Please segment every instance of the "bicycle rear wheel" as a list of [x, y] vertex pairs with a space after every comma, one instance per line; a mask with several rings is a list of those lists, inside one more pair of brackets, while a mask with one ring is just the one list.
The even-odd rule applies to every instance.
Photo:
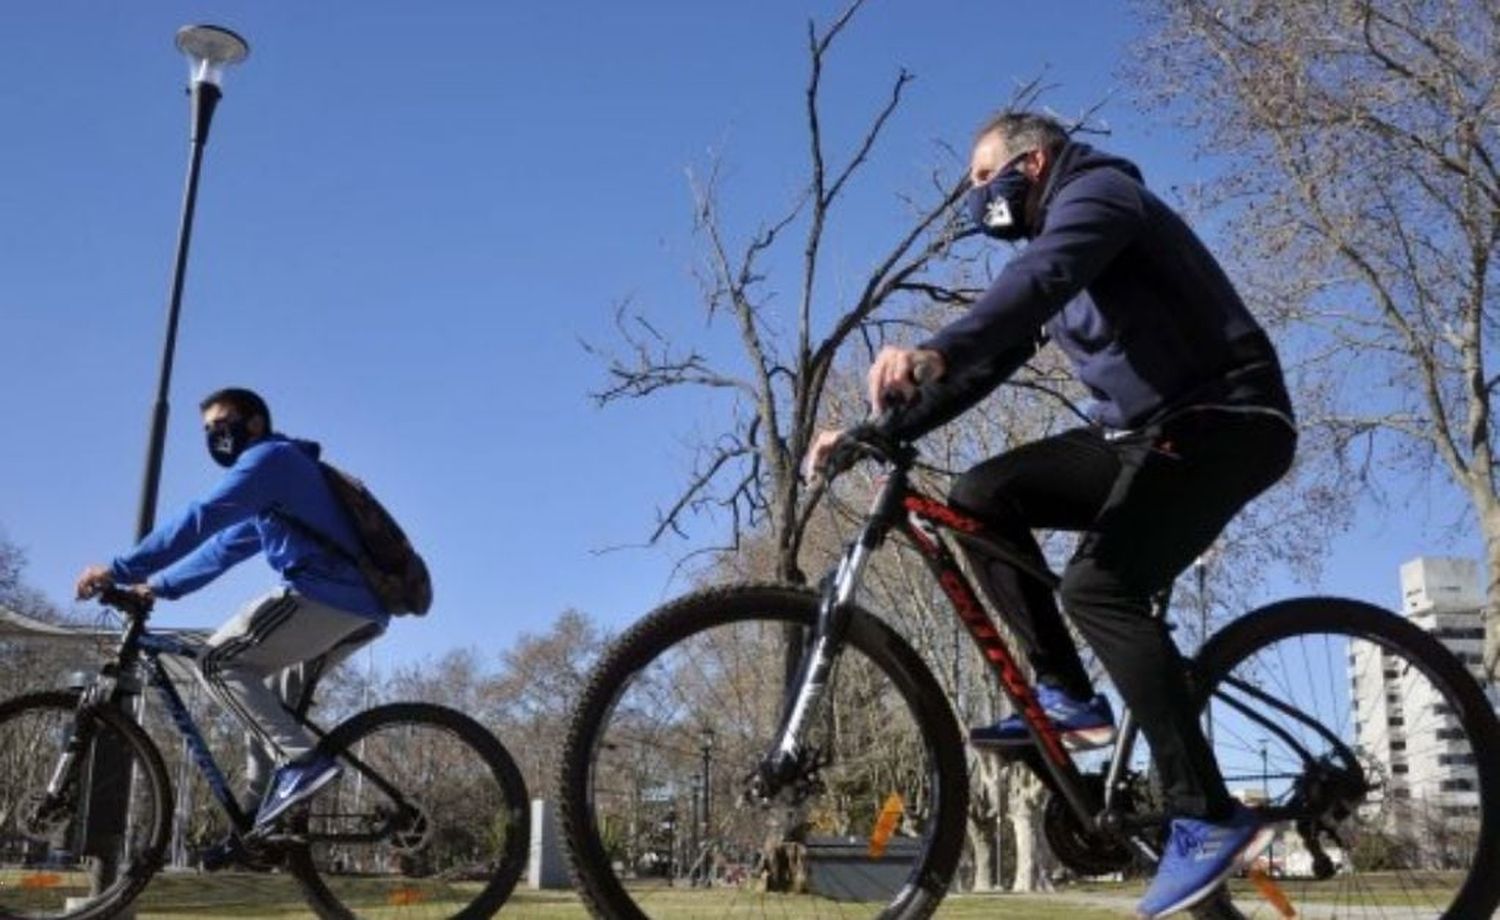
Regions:
[[[1283, 826], [1256, 868], [1268, 872], [1302, 917], [1452, 919], [1490, 918], [1500, 898], [1500, 729], [1489, 700], [1464, 665], [1424, 628], [1377, 607], [1339, 598], [1304, 598], [1280, 603], [1243, 617], [1210, 640], [1194, 667], [1196, 685], [1213, 694], [1205, 710], [1209, 735], [1226, 781], [1242, 798], [1300, 812], [1305, 820]], [[1229, 886], [1236, 907], [1249, 918], [1282, 916], [1251, 883], [1236, 881]]]
[[[135, 897], [160, 866], [170, 830], [171, 798], [165, 769], [154, 745], [137, 725], [113, 709], [78, 710], [78, 692], [45, 692], [18, 697], [0, 704], [0, 917], [95, 919], [113, 916]], [[125, 801], [124, 822], [113, 845], [101, 845], [101, 837], [85, 838], [84, 830], [89, 801]], [[63, 778], [61, 794], [49, 800], [46, 790], [76, 729], [90, 739]], [[91, 894], [91, 853], [105, 853], [117, 869], [112, 883]], [[90, 769], [96, 758], [109, 758], [107, 768]]]
[[575, 711], [564, 752], [560, 810], [575, 878], [590, 910], [604, 918], [679, 917], [926, 917], [944, 896], [963, 846], [967, 783], [963, 741], [938, 684], [910, 646], [874, 616], [855, 610], [820, 712], [813, 713], [796, 776], [768, 801], [752, 792], [750, 780], [771, 745], [786, 703], [786, 661], [800, 657], [802, 638], [817, 620], [818, 597], [786, 586], [748, 586], [697, 592], [655, 611], [623, 635], [596, 668]]
[[323, 918], [374, 916], [382, 918], [491, 917], [510, 894], [525, 866], [529, 845], [529, 799], [520, 773], [500, 740], [469, 716], [439, 705], [400, 702], [362, 712], [335, 728], [319, 745], [341, 761], [344, 770], [330, 787], [318, 793], [291, 823], [295, 833], [306, 835], [307, 846], [293, 849], [287, 858], [310, 903]]

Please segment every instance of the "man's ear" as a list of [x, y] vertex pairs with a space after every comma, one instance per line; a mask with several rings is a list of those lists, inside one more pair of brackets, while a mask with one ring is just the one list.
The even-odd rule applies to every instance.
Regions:
[[1043, 145], [1035, 149], [1028, 159], [1028, 163], [1032, 166], [1031, 179], [1037, 181], [1045, 177], [1048, 172], [1053, 160], [1050, 151]]
[[266, 419], [260, 415], [255, 415], [250, 418], [246, 424], [246, 430], [253, 438], [260, 438], [267, 434], [267, 428]]

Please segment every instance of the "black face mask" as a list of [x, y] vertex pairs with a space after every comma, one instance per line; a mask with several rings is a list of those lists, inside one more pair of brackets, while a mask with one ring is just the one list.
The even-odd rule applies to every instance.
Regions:
[[230, 468], [249, 445], [251, 436], [246, 423], [243, 419], [231, 418], [216, 423], [205, 432], [208, 450], [213, 460], [222, 467]]
[[1019, 240], [1027, 235], [1024, 210], [1025, 202], [1031, 188], [1031, 182], [1015, 164], [1002, 171], [985, 184], [971, 189], [967, 195], [966, 204], [971, 220], [985, 235], [1002, 240]]

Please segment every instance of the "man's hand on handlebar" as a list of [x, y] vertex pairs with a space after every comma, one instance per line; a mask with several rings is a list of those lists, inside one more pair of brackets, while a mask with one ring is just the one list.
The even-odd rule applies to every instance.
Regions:
[[[913, 401], [919, 385], [939, 379], [946, 372], [943, 356], [935, 351], [887, 346], [880, 351], [867, 376], [867, 381], [873, 421], [877, 427], [887, 420], [894, 410]], [[804, 477], [810, 480], [825, 475], [828, 462], [854, 429], [820, 430], [813, 439], [804, 459]]]
[[[90, 565], [85, 567], [76, 582], [76, 597], [81, 600], [92, 598], [116, 585], [109, 567], [98, 565]], [[120, 589], [134, 595], [149, 607], [155, 598], [152, 589], [145, 583], [130, 585], [121, 585]]]
[[909, 403], [915, 398], [917, 385], [941, 379], [946, 369], [943, 356], [936, 351], [885, 346], [878, 354], [867, 375], [868, 398], [874, 415], [878, 417], [894, 402]]
[[115, 583], [109, 568], [101, 565], [90, 565], [85, 567], [76, 582], [76, 597], [80, 600], [90, 599]]

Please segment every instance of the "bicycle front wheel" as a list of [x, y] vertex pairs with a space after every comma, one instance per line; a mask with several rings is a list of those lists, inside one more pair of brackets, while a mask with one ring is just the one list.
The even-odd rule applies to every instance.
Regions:
[[[1210, 692], [1204, 724], [1231, 792], [1289, 815], [1255, 869], [1267, 873], [1301, 917], [1464, 919], [1491, 917], [1500, 898], [1500, 725], [1478, 682], [1432, 632], [1453, 629], [1441, 613], [1411, 620], [1364, 603], [1334, 598], [1306, 598], [1280, 603], [1243, 617], [1210, 640], [1193, 668], [1199, 692]], [[1234, 904], [1247, 917], [1281, 917], [1282, 913], [1251, 880], [1230, 883]]]
[[319, 745], [338, 759], [344, 768], [334, 784], [317, 794], [292, 822], [294, 833], [305, 837], [306, 845], [292, 850], [288, 861], [312, 907], [324, 918], [478, 918], [492, 916], [510, 894], [524, 868], [529, 846], [529, 800], [520, 772], [499, 740], [475, 720], [456, 710], [431, 704], [397, 703], [361, 712], [332, 731]]
[[[79, 710], [79, 693], [47, 692], [18, 697], [0, 704], [0, 917], [93, 920], [114, 916], [130, 902], [159, 868], [170, 831], [171, 797], [166, 772], [156, 747], [136, 724], [114, 709]], [[104, 820], [88, 820], [91, 803], [124, 803], [122, 810], [109, 809]], [[68, 769], [58, 772], [74, 737], [84, 739]], [[113, 877], [104, 885], [95, 884], [90, 875], [107, 866]], [[48, 786], [56, 775], [61, 779], [57, 795], [48, 795]]]
[[820, 709], [812, 713], [794, 773], [768, 798], [751, 780], [771, 746], [786, 704], [788, 662], [795, 664], [817, 615], [817, 596], [786, 586], [748, 586], [697, 592], [655, 611], [622, 636], [596, 668], [575, 711], [564, 752], [560, 808], [573, 870], [586, 903], [596, 916], [611, 918], [672, 917], [926, 917], [944, 896], [963, 847], [967, 784], [963, 742], [940, 687], [909, 645], [877, 618], [856, 610]]

